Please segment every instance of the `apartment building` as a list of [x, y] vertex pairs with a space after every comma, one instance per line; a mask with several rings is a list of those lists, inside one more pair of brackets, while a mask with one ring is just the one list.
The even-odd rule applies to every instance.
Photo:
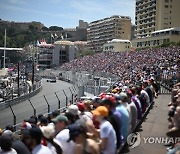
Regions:
[[116, 52], [127, 51], [131, 51], [132, 45], [130, 41], [128, 40], [114, 39], [111, 41], [109, 41], [103, 45], [103, 51], [106, 52]]
[[114, 39], [121, 39], [130, 40], [131, 36], [131, 18], [127, 16], [119, 16], [117, 15], [91, 22], [89, 25], [88, 29], [87, 44], [88, 50], [98, 52], [103, 51], [103, 45], [109, 41], [113, 40]]
[[83, 21], [84, 20], [79, 20], [79, 26], [76, 27], [75, 40], [78, 41], [87, 41], [87, 33], [88, 23]]
[[136, 28], [135, 33], [137, 38], [141, 38], [149, 36], [151, 33], [151, 32], [159, 30], [166, 29], [174, 27], [180, 27], [180, 21], [178, 16], [180, 13], [180, 9], [178, 8], [180, 5], [180, 0], [136, 0], [136, 16], [135, 21], [136, 19], [135, 25], [136, 23]]
[[176, 43], [180, 42], [180, 27], [174, 27], [176, 28], [172, 28], [160, 30], [152, 32], [150, 37], [138, 38], [137, 38], [133, 40], [132, 39], [132, 44], [133, 48], [143, 48], [159, 46], [163, 44], [165, 44], [171, 42], [176, 42]]

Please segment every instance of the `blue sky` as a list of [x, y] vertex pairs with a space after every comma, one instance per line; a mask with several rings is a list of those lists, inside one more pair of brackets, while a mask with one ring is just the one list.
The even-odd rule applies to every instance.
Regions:
[[61, 26], [65, 28], [77, 27], [79, 19], [89, 22], [114, 15], [121, 15], [130, 16], [132, 20], [132, 23], [134, 23], [135, 9], [135, 0], [0, 0], [0, 18], [4, 20], [15, 21], [23, 21], [27, 22], [32, 21], [39, 21], [43, 23], [48, 27], [52, 25]]

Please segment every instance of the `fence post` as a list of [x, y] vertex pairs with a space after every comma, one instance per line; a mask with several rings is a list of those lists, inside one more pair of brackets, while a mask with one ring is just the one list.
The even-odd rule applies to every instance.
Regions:
[[73, 90], [76, 94], [76, 91], [73, 85], [72, 87]]
[[73, 98], [73, 93], [70, 87], [69, 88], [69, 89], [72, 95], [72, 105], [74, 103]]
[[30, 99], [28, 99], [29, 102], [32, 107], [34, 112], [34, 116], [36, 116], [36, 110], [32, 103]]
[[63, 92], [66, 98], [66, 108], [68, 105], [68, 98], [64, 90], [63, 91]]
[[76, 86], [73, 86], [74, 90], [77, 92]]
[[50, 111], [50, 106], [48, 102], [46, 97], [44, 96], [46, 95], [43, 95], [46, 102], [48, 106], [48, 114]]
[[16, 116], [13, 110], [11, 105], [10, 104], [9, 102], [9, 106], [13, 115], [13, 123], [15, 127], [14, 126], [14, 130], [16, 130]]
[[55, 93], [55, 94], [58, 100], [58, 109], [60, 109], [61, 105], [60, 104], [60, 100], [56, 92]]

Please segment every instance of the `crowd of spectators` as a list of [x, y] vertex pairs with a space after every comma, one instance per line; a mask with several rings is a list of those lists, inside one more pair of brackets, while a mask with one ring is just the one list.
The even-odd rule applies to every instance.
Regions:
[[138, 74], [142, 74], [142, 70], [147, 70], [146, 73], [154, 71], [158, 75], [162, 73], [167, 78], [170, 73], [171, 75], [175, 81], [178, 77], [177, 70], [177, 61], [179, 60], [180, 56], [180, 47], [168, 47], [166, 48], [148, 49], [137, 51], [114, 52], [105, 52], [97, 53], [93, 55], [85, 56], [79, 59], [76, 59], [70, 62], [63, 64], [60, 69], [65, 70], [82, 71], [99, 72], [103, 72], [112, 74], [117, 76], [121, 78], [130, 79], [128, 80], [132, 79], [136, 81], [136, 78], [138, 78]]
[[[55, 111], [47, 116], [41, 115], [31, 117], [23, 121], [21, 127], [20, 134], [15, 134], [12, 126], [7, 126], [5, 130], [0, 132], [0, 153], [5, 154], [26, 154], [30, 153], [35, 154], [103, 154], [115, 154], [125, 143], [129, 134], [134, 130], [139, 121], [141, 121], [148, 108], [154, 101], [158, 94], [159, 88], [156, 80], [158, 77], [158, 72], [157, 68], [161, 68], [165, 76], [168, 69], [169, 70], [173, 70], [177, 74], [177, 60], [179, 57], [180, 48], [176, 47], [170, 47], [172, 48], [154, 49], [148, 49], [147, 51], [112, 53], [98, 53], [93, 56], [89, 56], [64, 64], [62, 68], [78, 70], [90, 70], [110, 72], [120, 77], [118, 81], [109, 92], [104, 92], [92, 98], [93, 99], [84, 100], [68, 106], [66, 111], [62, 113]], [[172, 96], [171, 109], [169, 114], [170, 128], [166, 135], [170, 136], [179, 133], [179, 120], [180, 116], [179, 109], [179, 84], [175, 85]], [[172, 150], [178, 150], [179, 146], [174, 146]]]
[[2, 132], [0, 140], [1, 153], [8, 153], [12, 154], [19, 153], [27, 153], [40, 154], [45, 153], [62, 154], [96, 154], [100, 153], [107, 154], [115, 154], [118, 149], [126, 142], [127, 137], [134, 129], [137, 123], [141, 120], [149, 105], [153, 102], [155, 97], [157, 97], [157, 93], [156, 84], [154, 77], [143, 81], [140, 85], [125, 84], [125, 85], [119, 82], [114, 85], [112, 91], [105, 93], [103, 93], [89, 100], [85, 100], [77, 103], [78, 104], [72, 104], [67, 108], [66, 112], [60, 114], [59, 111], [55, 111], [47, 117], [40, 115], [37, 117], [33, 116], [26, 120], [24, 120], [21, 126], [21, 131], [19, 136], [14, 134], [13, 126], [7, 126], [5, 130]]
[[180, 83], [177, 83], [174, 87], [172, 91], [171, 100], [169, 104], [168, 103], [169, 109], [168, 117], [169, 125], [169, 129], [167, 133], [167, 136], [174, 138], [175, 141], [173, 142], [176, 144], [171, 144], [169, 150], [168, 154], [173, 154], [180, 151], [180, 143], [175, 143], [177, 142], [176, 139], [179, 138], [180, 138]]

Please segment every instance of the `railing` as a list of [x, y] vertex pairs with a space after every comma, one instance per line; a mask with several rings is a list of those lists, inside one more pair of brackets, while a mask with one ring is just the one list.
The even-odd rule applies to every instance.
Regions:
[[[159, 89], [158, 93], [161, 94], [171, 94], [172, 90], [172, 80], [167, 80], [167, 78], [162, 77], [157, 80], [157, 84], [159, 84]], [[140, 126], [146, 118], [146, 116], [147, 116], [149, 112], [152, 108], [154, 104], [154, 101], [151, 103], [150, 104], [143, 115], [142, 119], [139, 121], [137, 123], [135, 127], [132, 131], [132, 133], [137, 132], [137, 130], [138, 130]], [[125, 143], [121, 148], [120, 146], [120, 150], [119, 148], [118, 153], [122, 153], [122, 152], [127, 146], [127, 139]], [[164, 82], [164, 81], [168, 81], [169, 82]], [[174, 81], [173, 83], [175, 83]]]
[[[43, 95], [40, 97], [35, 97], [27, 100], [25, 105], [22, 108], [22, 112], [25, 106], [26, 107], [28, 104], [31, 108], [31, 112], [27, 112], [24, 117], [23, 115], [22, 117], [23, 112], [19, 113], [15, 112], [16, 108], [14, 109], [9, 103], [9, 107], [11, 110], [11, 114], [12, 112], [13, 120], [11, 121], [11, 125], [13, 122], [14, 126], [14, 127], [17, 131], [17, 133], [20, 129], [21, 123], [24, 119], [24, 118], [28, 117], [28, 118], [33, 115], [42, 114], [47, 115], [51, 113], [51, 112], [55, 110], [59, 110], [61, 114], [65, 109], [66, 111], [67, 106], [71, 104], [75, 104], [77, 103], [77, 99], [79, 92], [79, 86], [84, 86], [84, 83], [86, 83], [86, 80], [81, 80], [67, 75], [63, 80], [69, 82], [75, 83], [78, 85], [76, 86], [72, 86], [68, 88], [58, 92], [52, 93], [47, 95]], [[172, 82], [170, 82], [169, 78], [165, 78], [161, 76], [161, 79], [159, 76], [158, 82], [160, 86], [160, 88], [159, 93], [162, 94], [170, 94], [170, 93], [172, 89]], [[153, 103], [151, 103], [144, 114], [142, 120], [141, 120], [137, 123], [135, 129], [131, 132], [134, 132], [142, 123], [149, 112], [153, 105]], [[111, 85], [107, 90], [107, 91], [111, 90], [113, 85], [117, 83], [118, 81], [114, 82], [113, 81]], [[38, 102], [41, 102], [41, 105], [39, 106], [38, 107]], [[5, 126], [9, 123], [3, 123], [4, 127]], [[124, 147], [123, 145], [120, 149], [120, 152]], [[75, 79], [74, 81], [71, 79]], [[8, 119], [4, 120], [5, 121]]]
[[14, 97], [10, 100], [5, 100], [5, 101], [0, 103], [0, 110], [2, 110], [9, 107], [11, 104], [11, 106], [19, 103], [26, 100], [26, 99], [34, 96], [41, 91], [42, 88], [41, 81], [39, 81], [34, 85], [33, 90], [33, 91], [29, 93], [22, 95], [18, 97]]
[[[5, 113], [9, 115], [2, 120], [0, 122], [1, 127], [3, 127], [3, 128], [8, 125], [14, 125], [14, 129], [18, 131], [19, 131], [22, 121], [34, 115], [36, 116], [39, 114], [49, 114], [53, 111], [56, 110], [63, 111], [69, 104], [76, 103], [77, 99], [76, 99], [78, 92], [78, 88], [75, 86], [71, 86], [66, 89], [52, 93], [50, 93], [47, 95], [43, 95], [39, 97], [34, 96], [34, 97], [28, 99], [22, 103], [18, 104], [18, 106], [12, 106], [10, 102], [9, 105], [10, 110], [9, 113]], [[7, 112], [7, 110], [3, 110], [0, 112]]]

